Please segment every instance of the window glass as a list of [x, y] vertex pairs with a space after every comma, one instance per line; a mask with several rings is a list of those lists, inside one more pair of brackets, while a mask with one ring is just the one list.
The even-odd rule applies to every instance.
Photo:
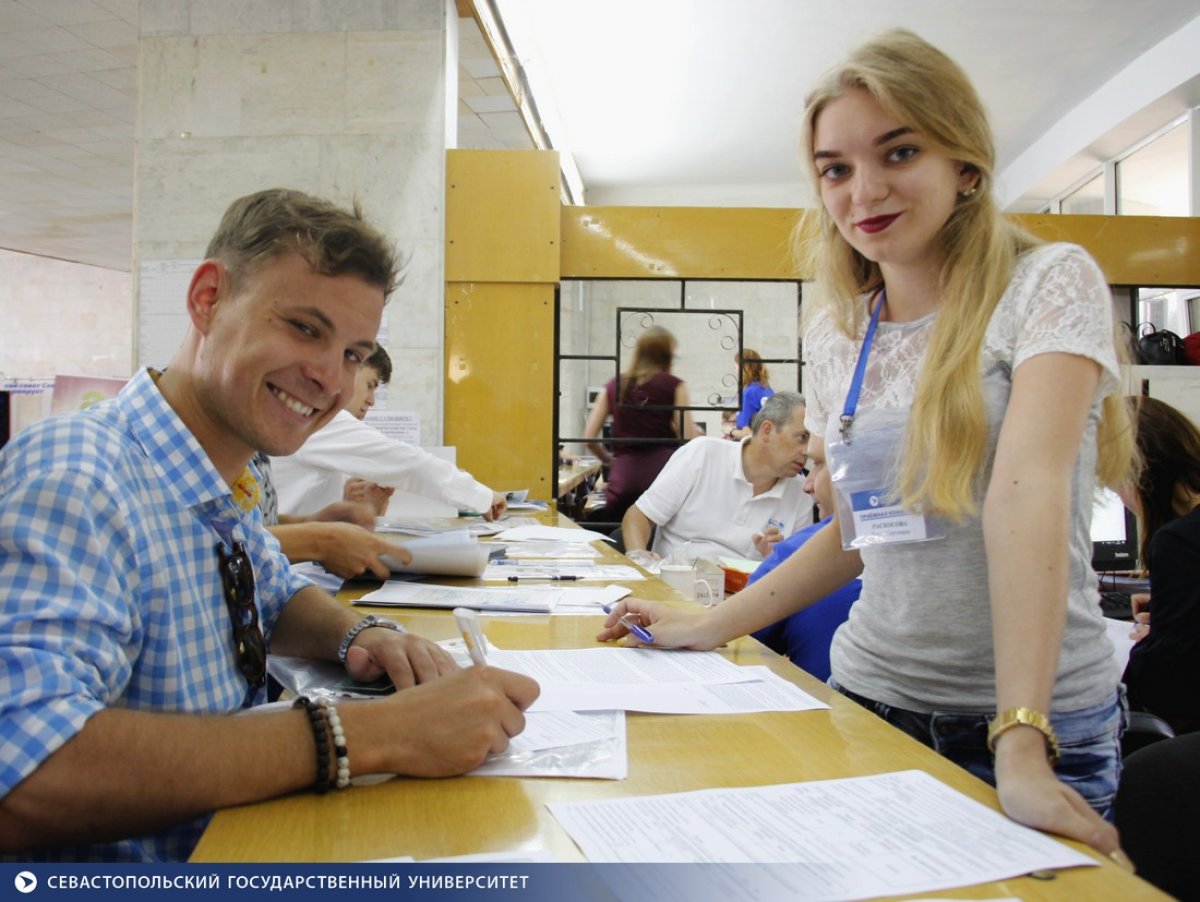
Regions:
[[1117, 213], [1124, 215], [1189, 216], [1188, 157], [1189, 151], [1188, 130], [1185, 123], [1176, 126], [1156, 139], [1117, 163]]
[[1101, 172], [1075, 191], [1063, 198], [1061, 205], [1061, 214], [1077, 214], [1100, 215], [1104, 213], [1104, 202], [1105, 184], [1104, 173]]
[[1167, 329], [1183, 337], [1194, 331], [1191, 313], [1192, 302], [1196, 299], [1198, 292], [1194, 289], [1139, 288], [1137, 316], [1140, 324], [1153, 324], [1156, 329]]

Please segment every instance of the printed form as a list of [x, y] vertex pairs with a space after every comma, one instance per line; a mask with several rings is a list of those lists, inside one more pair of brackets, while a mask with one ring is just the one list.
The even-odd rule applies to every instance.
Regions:
[[489, 653], [490, 663], [537, 679], [542, 692], [529, 711], [588, 711], [617, 710], [678, 714], [727, 714], [825, 709], [829, 707], [765, 667], [745, 667], [734, 664], [716, 652], [672, 651], [615, 647], [565, 650], [506, 651], [493, 647]]
[[[929, 891], [1005, 879], [1041, 869], [1096, 865], [1096, 861], [1041, 833], [1022, 826], [917, 770], [874, 776], [737, 789], [722, 789], [591, 802], [548, 804], [548, 808], [591, 862], [730, 864], [778, 864], [777, 876], [786, 882], [790, 900], [846, 900]], [[740, 878], [732, 867], [723, 879], [720, 868], [706, 868], [706, 881], [730, 880], [730, 898], [737, 898]], [[662, 898], [677, 898], [676, 887], [662, 886]], [[638, 880], [651, 875], [641, 869]]]

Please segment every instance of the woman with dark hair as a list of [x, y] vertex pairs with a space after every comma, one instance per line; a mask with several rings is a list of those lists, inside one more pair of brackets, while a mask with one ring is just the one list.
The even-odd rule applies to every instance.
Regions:
[[1136, 418], [1138, 449], [1144, 464], [1136, 484], [1120, 492], [1124, 503], [1139, 517], [1141, 560], [1150, 573], [1150, 595], [1134, 595], [1135, 642], [1124, 677], [1132, 707], [1148, 710], [1168, 721], [1177, 733], [1200, 730], [1200, 511], [1200, 430], [1184, 415], [1164, 402], [1148, 397], [1129, 398]]
[[730, 434], [731, 439], [740, 439], [751, 434], [750, 424], [754, 416], [761, 408], [763, 403], [774, 394], [774, 389], [770, 386], [768, 368], [763, 362], [760, 354], [755, 349], [745, 348], [735, 358], [735, 363], [740, 366], [742, 390], [741, 407], [737, 414], [734, 428]]
[[[670, 373], [676, 345], [674, 336], [662, 326], [651, 326], [638, 338], [628, 370], [606, 384], [604, 393], [598, 396], [585, 426], [584, 435], [586, 439], [598, 439], [607, 416], [612, 415], [613, 450], [611, 454], [600, 442], [588, 441], [588, 448], [610, 469], [605, 491], [605, 506], [596, 517], [619, 522], [628, 508], [650, 485], [679, 445], [679, 440], [686, 441], [700, 434], [687, 407], [690, 403], [685, 382]], [[659, 442], [629, 442], [625, 439], [663, 439]]]

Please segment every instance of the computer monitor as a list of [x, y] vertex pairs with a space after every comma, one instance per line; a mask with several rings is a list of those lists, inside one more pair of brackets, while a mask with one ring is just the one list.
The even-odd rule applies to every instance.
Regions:
[[1130, 570], [1136, 568], [1138, 559], [1138, 546], [1136, 518], [1124, 505], [1117, 494], [1106, 487], [1097, 494], [1091, 525], [1091, 537], [1093, 545], [1092, 567], [1098, 572]]

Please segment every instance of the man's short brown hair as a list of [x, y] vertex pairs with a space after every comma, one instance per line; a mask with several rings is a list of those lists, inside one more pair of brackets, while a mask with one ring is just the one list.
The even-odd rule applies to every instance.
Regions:
[[219, 260], [225, 265], [235, 289], [259, 266], [289, 252], [299, 253], [317, 274], [329, 276], [354, 275], [390, 294], [400, 281], [400, 264], [392, 243], [364, 218], [357, 200], [351, 210], [341, 208], [330, 202], [292, 189], [276, 188], [257, 192], [235, 200], [226, 211], [206, 251], [206, 257]]

